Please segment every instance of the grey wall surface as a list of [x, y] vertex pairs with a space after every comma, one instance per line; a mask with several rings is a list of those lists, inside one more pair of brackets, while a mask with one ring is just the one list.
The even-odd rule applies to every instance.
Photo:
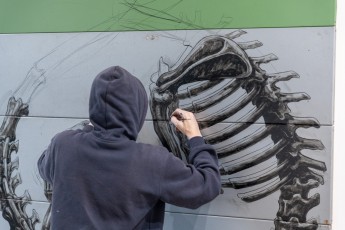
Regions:
[[[19, 199], [27, 190], [29, 204], [24, 208], [29, 218], [32, 210], [35, 209], [42, 223], [48, 205], [44, 192], [43, 181], [39, 177], [36, 167], [37, 159], [55, 134], [71, 127], [88, 118], [88, 95], [93, 78], [101, 71], [109, 66], [120, 65], [139, 78], [146, 88], [149, 97], [154, 83], [162, 73], [174, 69], [180, 65], [201, 39], [210, 36], [225, 36], [235, 30], [182, 30], [180, 31], [100, 33], [69, 33], [0, 35], [0, 120], [4, 122], [9, 115], [6, 111], [10, 97], [20, 98], [29, 105], [29, 115], [21, 117], [15, 130], [16, 138], [19, 142], [18, 153], [11, 153], [10, 162], [19, 159], [18, 168], [11, 172], [12, 176], [20, 174], [21, 182], [16, 189], [14, 199]], [[300, 76], [276, 84], [282, 93], [306, 93], [309, 99], [287, 103], [292, 117], [311, 118], [317, 121], [320, 127], [299, 128], [295, 131], [301, 137], [320, 141], [325, 148], [318, 150], [305, 148], [300, 151], [305, 156], [325, 164], [326, 170], [311, 169], [323, 178], [324, 183], [310, 190], [309, 198], [319, 193], [320, 197], [319, 203], [308, 211], [307, 220], [315, 219], [319, 225], [314, 229], [330, 229], [332, 193], [333, 92], [334, 80], [334, 27], [315, 27], [311, 28], [267, 29], [245, 29], [246, 34], [232, 40], [236, 43], [259, 40], [263, 46], [245, 50], [250, 59], [272, 54], [279, 58], [259, 65], [268, 74], [272, 74], [293, 71]], [[190, 210], [172, 206], [166, 208], [166, 229], [275, 229], [274, 223], [279, 207], [278, 201], [281, 194], [279, 189], [271, 194], [252, 202], [247, 202], [240, 198], [257, 191], [269, 189], [281, 180], [277, 176], [272, 179], [254, 186], [237, 189], [223, 187], [224, 193], [208, 204], [196, 210]], [[248, 180], [277, 169], [279, 163], [274, 156], [261, 163], [222, 178], [229, 181]], [[273, 145], [272, 133], [264, 140], [260, 141], [255, 145], [232, 156], [220, 157], [220, 164], [232, 168], [244, 161], [250, 161], [255, 155], [255, 150]], [[261, 129], [265, 129], [268, 125], [281, 126], [287, 125], [260, 118], [243, 131], [226, 140], [226, 143], [214, 144], [217, 148], [240, 141]], [[250, 112], [255, 106], [251, 103], [236, 114], [202, 131], [204, 137], [242, 122], [241, 118]], [[145, 123], [138, 140], [145, 143], [160, 144], [160, 140], [153, 127], [152, 113], [148, 112]], [[195, 115], [200, 119], [226, 107], [246, 91], [238, 90], [236, 94], [203, 112]], [[181, 107], [197, 101], [201, 98], [189, 98], [180, 101]], [[2, 188], [0, 195], [2, 201], [14, 198]], [[9, 229], [8, 221], [0, 217], [0, 229]], [[2, 135], [0, 151], [5, 152], [5, 140]], [[37, 223], [35, 229], [41, 229], [41, 223]], [[1, 168], [9, 163], [3, 160]], [[2, 181], [8, 179], [2, 175]], [[4, 131], [5, 123], [0, 130]]]

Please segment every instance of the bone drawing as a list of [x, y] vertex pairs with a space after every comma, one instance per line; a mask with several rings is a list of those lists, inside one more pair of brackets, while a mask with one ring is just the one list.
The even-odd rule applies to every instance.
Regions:
[[[277, 55], [269, 54], [257, 57], [252, 57], [247, 54], [246, 50], [258, 48], [263, 45], [260, 41], [238, 42], [235, 40], [247, 32], [241, 30], [237, 30], [223, 36], [219, 35], [213, 35], [202, 38], [192, 49], [181, 62], [173, 66], [168, 66], [161, 57], [158, 72], [152, 76], [153, 83], [150, 88], [150, 108], [154, 123], [154, 128], [161, 142], [173, 152], [182, 159], [186, 159], [187, 150], [186, 139], [169, 124], [169, 115], [178, 107], [195, 113], [206, 142], [215, 146], [220, 162], [220, 167], [222, 178], [222, 185], [224, 189], [248, 189], [237, 194], [244, 202], [254, 202], [280, 190], [279, 207], [274, 223], [276, 230], [292, 229], [305, 230], [314, 230], [318, 228], [318, 223], [315, 219], [307, 220], [307, 215], [309, 211], [320, 203], [320, 195], [317, 193], [309, 197], [310, 190], [324, 184], [323, 173], [327, 170], [325, 163], [303, 155], [300, 150], [321, 150], [325, 148], [320, 140], [303, 138], [296, 133], [298, 129], [316, 128], [320, 126], [318, 121], [311, 117], [298, 117], [290, 115], [289, 103], [310, 99], [309, 95], [303, 92], [299, 93], [283, 93], [276, 83], [300, 77], [295, 71], [289, 71], [268, 74], [260, 65], [265, 63], [269, 63], [278, 59]], [[272, 162], [262, 170], [255, 168], [267, 162]]]
[[28, 74], [23, 84], [19, 87], [8, 101], [6, 115], [2, 123], [0, 130], [0, 150], [1, 154], [0, 169], [0, 174], [1, 180], [0, 187], [1, 207], [2, 215], [8, 222], [10, 226], [10, 229], [16, 229], [31, 230], [35, 229], [35, 225], [40, 221], [39, 217], [36, 211], [32, 209], [32, 215], [28, 216], [25, 209], [28, 204], [30, 204], [31, 198], [27, 189], [23, 196], [16, 196], [16, 187], [23, 182], [18, 171], [19, 167], [19, 157], [15, 156], [19, 149], [19, 142], [16, 138], [16, 128], [20, 118], [29, 114], [29, 106], [28, 104], [33, 94], [44, 81], [45, 79], [43, 74], [32, 69]]

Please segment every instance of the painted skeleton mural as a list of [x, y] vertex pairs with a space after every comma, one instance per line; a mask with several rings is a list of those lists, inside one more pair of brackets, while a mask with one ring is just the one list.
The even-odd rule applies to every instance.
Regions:
[[[280, 81], [288, 81], [292, 78], [297, 78], [298, 74], [292, 71], [269, 74], [259, 66], [277, 59], [272, 53], [261, 57], [251, 57], [247, 53], [247, 49], [254, 49], [262, 45], [259, 41], [240, 43], [235, 40], [246, 32], [238, 30], [224, 36], [216, 35], [205, 37], [198, 42], [187, 56], [177, 64], [170, 66], [162, 60], [159, 71], [154, 75], [153, 84], [150, 89], [150, 107], [155, 130], [161, 142], [179, 157], [186, 160], [187, 149], [185, 137], [176, 131], [169, 123], [170, 114], [177, 106], [195, 113], [206, 141], [215, 146], [220, 160], [223, 187], [241, 190], [238, 195], [243, 201], [253, 202], [280, 190], [279, 207], [274, 223], [277, 230], [289, 229], [308, 230], [318, 229], [317, 220], [306, 220], [307, 212], [320, 203], [320, 196], [316, 194], [309, 196], [310, 190], [324, 183], [322, 173], [326, 168], [325, 163], [309, 158], [301, 153], [302, 149], [319, 150], [324, 148], [322, 141], [303, 138], [296, 133], [299, 128], [319, 127], [318, 121], [313, 118], [299, 118], [291, 115], [287, 103], [310, 99], [306, 93], [282, 93], [276, 84]], [[113, 34], [96, 35], [90, 42], [84, 44], [77, 40], [70, 39], [71, 46], [76, 47], [74, 51], [57, 49], [37, 62], [28, 73], [25, 80], [12, 95], [8, 101], [6, 113], [0, 129], [0, 150], [1, 154], [0, 169], [1, 182], [0, 187], [1, 209], [3, 217], [9, 224], [11, 229], [33, 230], [39, 221], [43, 223], [41, 229], [50, 229], [50, 206], [44, 217], [39, 217], [35, 210], [28, 216], [27, 206], [31, 200], [28, 190], [21, 197], [16, 194], [16, 187], [22, 183], [19, 171], [19, 160], [16, 154], [19, 150], [19, 141], [16, 137], [16, 129], [20, 118], [28, 115], [31, 97], [43, 83], [49, 75], [73, 67], [60, 64], [71, 56], [86, 49], [97, 43], [104, 47], [115, 38]], [[52, 192], [49, 185], [45, 184], [45, 196], [49, 202]], [[275, 162], [263, 170], [255, 167], [269, 161]], [[167, 67], [168, 71], [162, 72], [163, 67]], [[49, 63], [49, 59], [59, 61]]]
[[0, 174], [1, 180], [0, 187], [1, 209], [3, 218], [8, 221], [11, 230], [21, 229], [30, 230], [35, 229], [35, 226], [40, 220], [37, 213], [34, 209], [31, 216], [28, 216], [25, 209], [28, 204], [30, 204], [31, 198], [29, 192], [26, 190], [23, 196], [18, 196], [16, 193], [17, 186], [22, 183], [20, 174], [17, 170], [19, 169], [19, 158], [15, 156], [19, 149], [19, 142], [16, 138], [16, 128], [20, 118], [29, 114], [29, 102], [32, 94], [42, 82], [41, 74], [37, 75], [29, 75], [26, 82], [8, 101], [6, 115], [2, 123], [0, 130], [0, 150], [1, 154], [0, 169]]
[[[171, 126], [168, 121], [171, 113], [178, 107], [195, 113], [207, 143], [214, 145], [221, 162], [220, 166], [223, 187], [238, 189], [256, 187], [252, 191], [239, 195], [241, 199], [247, 202], [252, 202], [262, 198], [280, 189], [279, 208], [275, 222], [276, 229], [317, 229], [318, 225], [316, 220], [307, 221], [307, 213], [320, 202], [319, 193], [309, 197], [310, 190], [324, 183], [322, 175], [317, 171], [326, 171], [326, 165], [322, 162], [309, 158], [301, 153], [302, 149], [320, 150], [324, 148], [323, 144], [318, 140], [307, 139], [299, 136], [296, 132], [297, 128], [319, 127], [318, 120], [311, 118], [298, 118], [289, 114], [288, 103], [309, 99], [308, 95], [304, 93], [282, 93], [276, 83], [298, 77], [297, 73], [291, 71], [268, 74], [261, 68], [260, 64], [270, 62], [278, 58], [272, 54], [260, 57], [249, 57], [245, 50], [256, 48], [263, 45], [257, 41], [242, 43], [237, 43], [233, 40], [242, 35], [244, 31], [239, 30], [223, 36], [212, 36], [206, 37], [199, 41], [183, 62], [163, 73], [159, 72], [155, 83], [151, 89], [151, 111], [153, 118], [155, 131], [164, 145], [181, 158], [186, 158], [187, 150], [186, 139]], [[277, 158], [277, 165], [264, 171], [253, 173], [255, 166], [271, 158]], [[265, 124], [254, 131], [249, 129], [256, 122], [260, 123], [261, 118]], [[242, 114], [229, 124], [219, 125], [237, 114]], [[251, 169], [251, 175], [245, 175], [247, 169]], [[165, 65], [162, 60], [160, 67]], [[261, 142], [265, 143], [263, 148]], [[271, 144], [266, 144], [270, 140]]]

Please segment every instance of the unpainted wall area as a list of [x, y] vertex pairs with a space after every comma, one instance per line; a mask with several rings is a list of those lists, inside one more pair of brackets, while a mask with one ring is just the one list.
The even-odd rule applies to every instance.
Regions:
[[[202, 131], [205, 138], [215, 146], [219, 155], [221, 169], [226, 173], [222, 176], [224, 193], [212, 202], [196, 210], [191, 210], [168, 206], [166, 216], [166, 229], [279, 229], [290, 221], [289, 210], [279, 211], [284, 202], [288, 202], [284, 192], [294, 185], [299, 185], [309, 191], [307, 196], [287, 204], [298, 207], [300, 201], [310, 208], [298, 214], [317, 229], [329, 229], [331, 217], [332, 172], [333, 96], [333, 55], [334, 27], [315, 27], [314, 28], [176, 31], [66, 34], [34, 34], [0, 35], [0, 42], [2, 49], [0, 56], [1, 81], [0, 90], [0, 120], [4, 121], [1, 130], [1, 152], [9, 157], [2, 161], [2, 180], [9, 184], [14, 183], [15, 175], [20, 175], [21, 179], [14, 191], [15, 197], [2, 185], [0, 192], [2, 212], [7, 209], [11, 214], [10, 201], [29, 203], [25, 207], [23, 217], [30, 221], [31, 210], [35, 209], [41, 222], [35, 225], [34, 229], [40, 229], [48, 207], [44, 192], [44, 185], [37, 172], [36, 163], [39, 156], [55, 134], [84, 121], [88, 116], [88, 95], [92, 81], [98, 72], [110, 66], [120, 65], [139, 78], [146, 88], [150, 100], [154, 101], [152, 94], [156, 87], [155, 83], [168, 71], [175, 73], [174, 77], [188, 78], [188, 83], [180, 85], [178, 92], [168, 87], [165, 91], [188, 96], [179, 99], [179, 106], [197, 111], [197, 117], [201, 125], [206, 124]], [[222, 41], [223, 47], [216, 52], [209, 51], [192, 66], [198, 71], [207, 60], [212, 60], [213, 68], [223, 68], [237, 64], [226, 58], [220, 61], [216, 58], [218, 54], [232, 54], [246, 60], [252, 69], [243, 79], [236, 78], [237, 75], [227, 74], [220, 79], [216, 71], [207, 79], [197, 80], [198, 75], [179, 74], [176, 70], [187, 63], [189, 57], [196, 54], [196, 49], [214, 41]], [[163, 136], [153, 129], [168, 124], [157, 114], [149, 111], [138, 141], [160, 145]], [[20, 99], [28, 105], [28, 116], [19, 117], [18, 125], [12, 128], [16, 136], [6, 143], [6, 129], [13, 115], [9, 109], [8, 102], [13, 95], [12, 105], [19, 105]], [[221, 80], [226, 79], [196, 94], [193, 90], [210, 81]], [[0, 229], [9, 229], [9, 219], [0, 219]], [[5, 147], [19, 141], [16, 151], [8, 152]], [[282, 151], [276, 146], [283, 141], [290, 151]], [[287, 118], [279, 119], [281, 114], [290, 114]], [[246, 117], [256, 113], [257, 117], [250, 119]], [[275, 225], [275, 220], [279, 220], [281, 225]], [[174, 135], [166, 131], [165, 136]], [[281, 215], [288, 220], [280, 220]], [[197, 110], [204, 105], [204, 110]], [[181, 139], [173, 139], [178, 143]], [[248, 99], [246, 104], [240, 104]], [[219, 119], [219, 114], [225, 118]], [[212, 125], [206, 125], [212, 120]], [[27, 194], [23, 200], [22, 194]]]

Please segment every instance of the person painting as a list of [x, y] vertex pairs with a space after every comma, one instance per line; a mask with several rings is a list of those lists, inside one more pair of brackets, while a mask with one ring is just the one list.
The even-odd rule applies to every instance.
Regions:
[[194, 209], [210, 201], [220, 194], [221, 186], [217, 155], [213, 147], [204, 141], [193, 113], [178, 109], [173, 112], [171, 118], [172, 124], [187, 137], [190, 150], [189, 159], [190, 164], [186, 164], [162, 146], [158, 146], [136, 142], [137, 136], [143, 125], [148, 105], [148, 98], [142, 83], [123, 68], [116, 66], [107, 69], [98, 74], [92, 85], [89, 104], [90, 125], [86, 125], [83, 129], [63, 131], [55, 136], [48, 147], [42, 154], [38, 161], [39, 173], [44, 180], [51, 184], [53, 189], [52, 202], [51, 225], [53, 230], [76, 229], [89, 230], [98, 229], [102, 230], [117, 229], [163, 229], [165, 203], [187, 208]]

